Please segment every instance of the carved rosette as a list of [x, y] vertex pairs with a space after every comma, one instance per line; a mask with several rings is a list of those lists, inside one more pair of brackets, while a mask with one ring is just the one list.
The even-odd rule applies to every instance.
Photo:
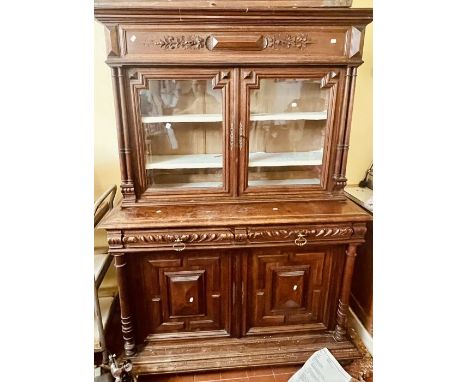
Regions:
[[143, 44], [148, 47], [159, 47], [167, 50], [182, 49], [186, 50], [191, 49], [201, 49], [205, 48], [206, 42], [205, 44], [206, 38], [198, 35], [192, 36], [185, 36], [165, 36], [161, 39], [157, 40], [146, 40]]
[[294, 35], [279, 36], [273, 35], [265, 36], [265, 48], [278, 49], [284, 48], [288, 49], [293, 48], [301, 50], [306, 49], [308, 45], [317, 43], [310, 40], [309, 36], [302, 34]]

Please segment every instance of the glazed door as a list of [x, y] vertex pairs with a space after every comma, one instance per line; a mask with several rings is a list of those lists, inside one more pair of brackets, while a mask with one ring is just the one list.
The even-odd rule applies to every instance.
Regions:
[[330, 172], [327, 165], [334, 154], [331, 143], [335, 137], [332, 136], [333, 126], [336, 121], [335, 108], [340, 78], [344, 76], [341, 70], [325, 69], [241, 69], [241, 101], [242, 109], [239, 127], [239, 142], [241, 163], [239, 193], [246, 195], [273, 195], [319, 192], [327, 190]]
[[299, 331], [322, 330], [331, 329], [336, 311], [331, 308], [336, 300], [338, 289], [332, 287], [340, 283], [335, 280], [331, 282], [332, 274], [339, 274], [340, 261], [343, 257], [335, 247], [318, 247], [310, 250], [284, 249], [254, 249], [244, 260], [244, 285], [246, 296], [243, 332], [247, 335], [258, 335]]
[[135, 307], [137, 332], [139, 341], [170, 337], [178, 338], [194, 336], [200, 337], [227, 336], [230, 331], [230, 265], [231, 261], [229, 255], [221, 251], [212, 250], [179, 254], [173, 252], [153, 254], [132, 254], [131, 260], [133, 283], [133, 299]]
[[186, 197], [214, 195], [220, 197], [231, 194], [230, 166], [232, 161], [230, 135], [233, 130], [232, 115], [232, 88], [233, 74], [231, 70], [183, 69], [157, 69], [134, 69], [130, 76], [134, 130], [136, 139], [138, 186], [142, 199], [152, 199], [171, 196]]

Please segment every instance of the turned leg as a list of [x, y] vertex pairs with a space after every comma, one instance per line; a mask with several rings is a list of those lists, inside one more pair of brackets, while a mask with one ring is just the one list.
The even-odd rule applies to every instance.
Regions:
[[127, 273], [126, 255], [122, 253], [120, 254], [114, 254], [117, 279], [119, 290], [119, 294], [121, 314], [121, 319], [122, 331], [124, 342], [125, 356], [131, 356], [135, 354], [135, 344], [130, 306], [130, 298], [128, 290]]
[[334, 334], [334, 339], [337, 341], [342, 341], [346, 339], [347, 320], [347, 316], [349, 307], [349, 298], [351, 289], [351, 285], [354, 267], [355, 258], [357, 254], [356, 251], [356, 244], [349, 244], [346, 253], [346, 260], [344, 269], [342, 285], [340, 297], [338, 305], [337, 316], [337, 321]]

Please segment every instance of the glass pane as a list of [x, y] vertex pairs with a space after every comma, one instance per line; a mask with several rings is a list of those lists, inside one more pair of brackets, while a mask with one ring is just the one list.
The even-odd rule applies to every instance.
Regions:
[[261, 79], [259, 89], [252, 90], [250, 98], [249, 156], [248, 179], [248, 186], [291, 185], [319, 185], [321, 176], [329, 93], [329, 89], [321, 89], [320, 80], [304, 79]]
[[223, 186], [223, 136], [222, 93], [221, 89], [213, 89], [211, 80], [150, 80], [148, 89], [140, 90], [140, 107], [145, 139], [147, 185], [152, 189], [210, 188]]

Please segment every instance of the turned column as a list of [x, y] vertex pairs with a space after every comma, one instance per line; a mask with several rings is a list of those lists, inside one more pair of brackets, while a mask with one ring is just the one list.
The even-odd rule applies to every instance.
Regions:
[[131, 356], [135, 354], [135, 341], [134, 337], [130, 304], [129, 288], [127, 278], [127, 271], [128, 267], [126, 261], [126, 257], [125, 253], [114, 253], [116, 273], [119, 291], [119, 295], [121, 314], [121, 319], [122, 331], [124, 342], [125, 356]]
[[340, 297], [338, 305], [337, 316], [337, 321], [334, 333], [334, 339], [337, 341], [342, 341], [346, 339], [347, 320], [347, 316], [349, 308], [349, 298], [351, 289], [351, 285], [354, 267], [355, 259], [357, 254], [356, 249], [357, 245], [353, 244], [349, 244], [346, 253], [346, 260], [344, 269], [342, 285]]

